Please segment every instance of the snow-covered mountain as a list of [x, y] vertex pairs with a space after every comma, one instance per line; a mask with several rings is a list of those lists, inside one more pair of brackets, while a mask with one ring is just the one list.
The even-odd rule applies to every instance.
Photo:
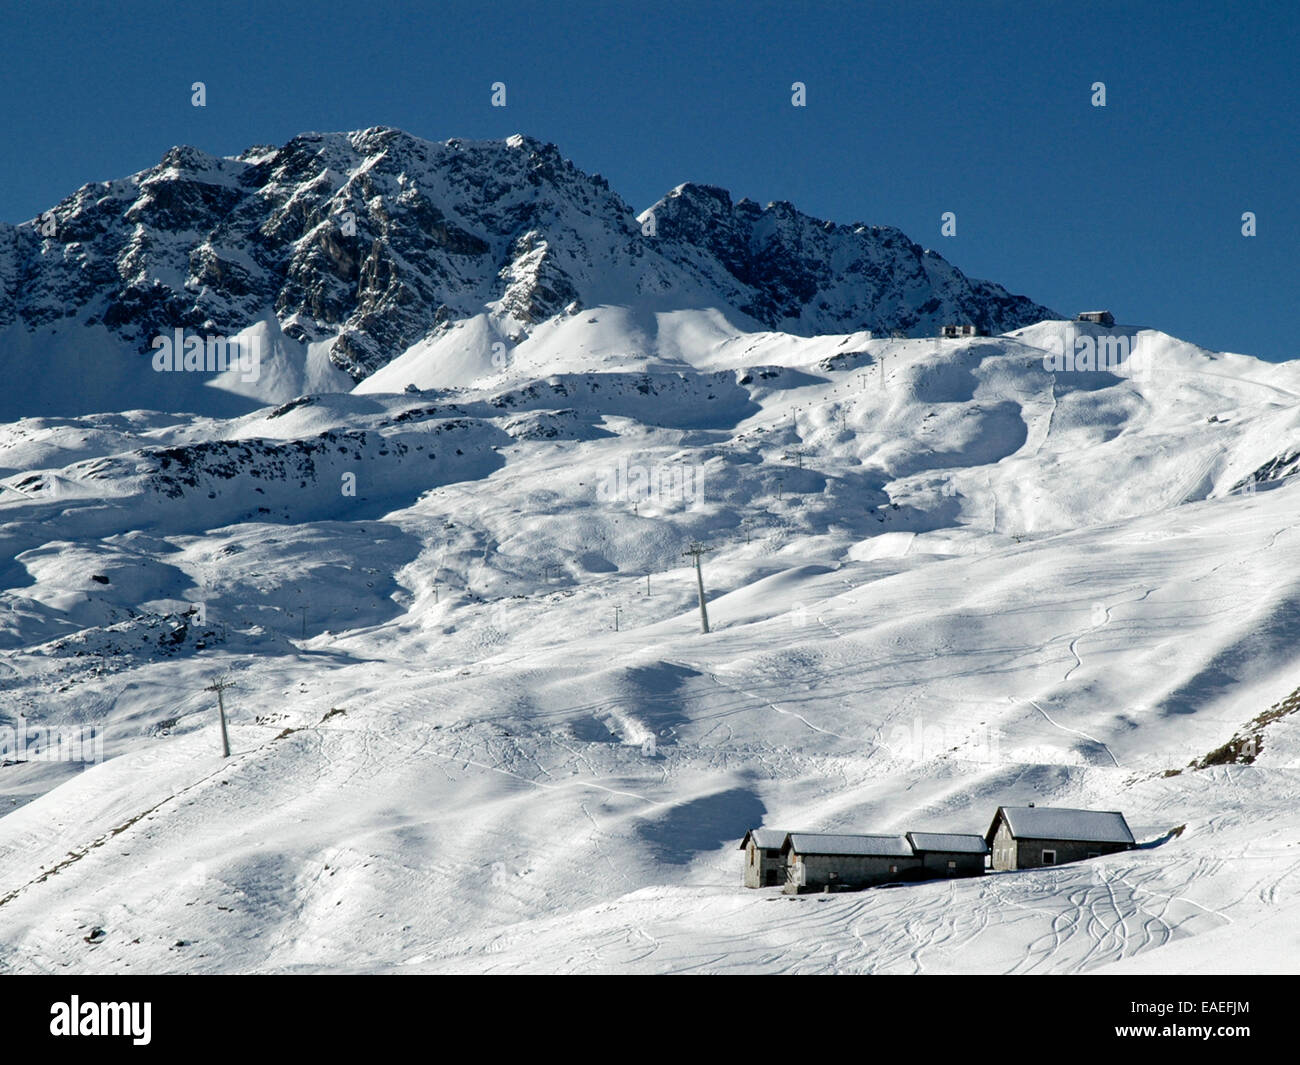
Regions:
[[[226, 161], [178, 148], [155, 171], [78, 192], [47, 217], [0, 233], [6, 386], [0, 423], [0, 971], [850, 971], [905, 972], [1292, 971], [1300, 936], [1300, 554], [1300, 366], [1205, 350], [1150, 328], [1073, 323], [959, 272], [891, 230], [829, 224], [685, 184], [636, 217], [608, 188], [533, 140], [435, 145], [384, 129], [297, 139]], [[852, 832], [985, 831], [999, 804], [1122, 809], [1141, 844], [1136, 850], [1051, 869], [808, 898], [742, 888], [738, 841], [750, 827]], [[266, 356], [255, 380], [151, 369], [151, 338], [175, 329], [261, 341]], [[956, 340], [889, 338], [894, 327], [929, 332], [939, 320], [972, 320], [997, 334]], [[701, 633], [689, 544], [702, 543], [711, 633]], [[213, 683], [224, 676], [231, 755], [223, 759]]]
[[[543, 324], [597, 305], [623, 305], [643, 315], [712, 308], [739, 329], [771, 328], [797, 334], [905, 329], [931, 334], [942, 321], [971, 321], [994, 333], [1055, 316], [1047, 309], [989, 282], [975, 281], [891, 227], [834, 224], [802, 215], [786, 202], [761, 207], [708, 186], [683, 184], [638, 217], [600, 176], [581, 172], [551, 145], [518, 135], [501, 142], [427, 142], [396, 129], [380, 127], [352, 133], [300, 135], [279, 148], [254, 146], [235, 158], [218, 158], [191, 147], [175, 147], [154, 167], [123, 179], [86, 185], [29, 223], [0, 226], [0, 418], [142, 408], [232, 415], [310, 391], [345, 391], [418, 345], [438, 345], [458, 323], [480, 321], [482, 342], [514, 348]], [[257, 338], [265, 364], [255, 382], [210, 374], [152, 372], [151, 343], [176, 331]], [[442, 345], [442, 358], [462, 364], [466, 356]]]
[[[1292, 971], [1300, 922], [1300, 694], [1297, 537], [1300, 372], [1131, 327], [1129, 361], [1109, 371], [1060, 368], [1055, 354], [1101, 328], [1046, 321], [995, 337], [943, 342], [743, 330], [716, 309], [658, 312], [599, 305], [537, 324], [501, 367], [465, 356], [490, 333], [484, 318], [454, 324], [345, 393], [317, 393], [230, 419], [143, 411], [17, 421], [0, 428], [0, 723], [36, 743], [0, 770], [0, 971]], [[742, 888], [737, 840], [751, 826], [842, 831], [985, 830], [1000, 803], [1123, 809], [1142, 847], [1076, 866], [854, 894], [788, 899]], [[75, 727], [98, 728], [104, 759], [95, 765], [38, 757]], [[682, 551], [702, 541], [712, 633], [699, 632], [694, 576]], [[225, 673], [233, 757], [221, 758], [212, 680]], [[464, 383], [432, 387], [441, 366]]]

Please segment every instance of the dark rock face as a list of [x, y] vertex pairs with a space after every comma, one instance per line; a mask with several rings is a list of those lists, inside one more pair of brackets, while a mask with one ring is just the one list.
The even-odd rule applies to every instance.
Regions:
[[729, 279], [740, 285], [738, 308], [768, 326], [800, 334], [924, 329], [932, 332], [942, 322], [972, 322], [987, 332], [999, 333], [1058, 314], [989, 282], [969, 279], [935, 252], [925, 250], [893, 226], [838, 225], [805, 215], [784, 201], [764, 207], [746, 199], [733, 203], [726, 189], [686, 183], [651, 207], [667, 254], [685, 266], [693, 264], [714, 286], [725, 287]]
[[253, 147], [235, 158], [218, 158], [188, 146], [172, 148], [156, 166], [126, 179], [84, 186], [30, 224], [0, 227], [0, 326], [103, 325], [125, 348], [144, 354], [152, 337], [177, 327], [233, 334], [270, 312], [296, 341], [331, 341], [330, 359], [359, 381], [415, 343], [469, 316], [489, 310], [517, 334], [557, 314], [595, 303], [648, 299], [675, 306], [714, 306], [742, 313], [767, 326], [802, 333], [915, 327], [950, 320], [971, 321], [994, 333], [1055, 315], [1051, 311], [988, 282], [974, 281], [892, 228], [836, 225], [802, 215], [789, 204], [734, 203], [724, 189], [685, 184], [652, 207], [658, 232], [643, 236], [641, 222], [600, 176], [586, 174], [561, 157], [556, 147], [517, 135], [503, 142], [427, 142], [390, 127], [349, 133], [300, 135], [279, 148]]

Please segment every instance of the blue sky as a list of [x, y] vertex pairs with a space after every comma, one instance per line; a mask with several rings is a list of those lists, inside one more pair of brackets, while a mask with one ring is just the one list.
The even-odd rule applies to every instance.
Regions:
[[[783, 199], [820, 218], [897, 225], [972, 276], [989, 278], [1065, 312], [1108, 306], [1122, 322], [1157, 327], [1212, 348], [1282, 359], [1300, 356], [1298, 244], [1300, 240], [1300, 3], [799, 3], [795, 2], [468, 3], [24, 3], [0, 0], [5, 59], [0, 74], [0, 220], [25, 221], [87, 181], [120, 177], [151, 165], [174, 143], [231, 155], [254, 143], [282, 143], [297, 132], [395, 125], [430, 139], [503, 137], [519, 131], [553, 142], [582, 168], [601, 173], [638, 210], [684, 180], [714, 183], [761, 202]], [[490, 85], [506, 82], [507, 107], [490, 107]], [[791, 107], [792, 82], [807, 84], [807, 108]], [[939, 235], [944, 211], [957, 213], [957, 236]], [[1258, 236], [1241, 236], [1243, 211], [1256, 212]], [[190, 85], [207, 85], [207, 107], [191, 107]], [[1090, 105], [1093, 82], [1106, 83], [1107, 107]]]

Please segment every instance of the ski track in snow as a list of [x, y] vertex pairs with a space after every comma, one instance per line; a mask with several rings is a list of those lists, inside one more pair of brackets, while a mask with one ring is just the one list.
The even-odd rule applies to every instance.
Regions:
[[1116, 768], [1120, 768], [1120, 763], [1108, 746], [1102, 741], [1079, 730], [1064, 726], [1055, 721], [1038, 703], [1031, 699], [1025, 700], [1031, 705], [1054, 727], [1066, 732], [1081, 736], [1104, 749]]

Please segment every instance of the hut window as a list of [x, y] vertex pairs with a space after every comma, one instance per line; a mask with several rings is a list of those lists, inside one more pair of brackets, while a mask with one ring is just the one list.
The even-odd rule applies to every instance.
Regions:
[[1044, 865], [1047, 866], [1055, 865], [1056, 863], [1057, 852], [1053, 849], [1044, 849], [1042, 860]]
[[957, 867], [957, 862], [954, 860], [947, 860], [947, 868], [950, 870], [955, 870]]
[[890, 865], [889, 870], [890, 874], [896, 874], [898, 870], [898, 865]]

